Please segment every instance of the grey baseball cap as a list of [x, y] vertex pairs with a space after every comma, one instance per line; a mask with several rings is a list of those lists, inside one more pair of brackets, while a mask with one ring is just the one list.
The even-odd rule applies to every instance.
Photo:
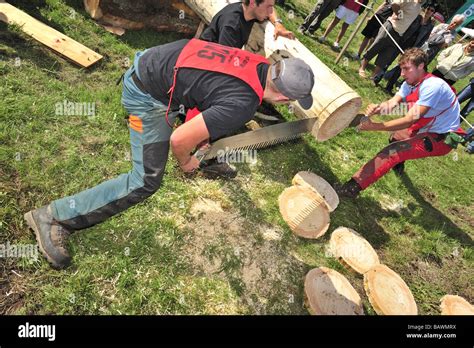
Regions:
[[304, 109], [307, 110], [312, 107], [313, 99], [311, 94], [314, 84], [314, 75], [311, 67], [299, 58], [286, 58], [274, 63], [271, 67], [271, 77], [276, 86], [281, 93], [290, 99], [297, 100]]

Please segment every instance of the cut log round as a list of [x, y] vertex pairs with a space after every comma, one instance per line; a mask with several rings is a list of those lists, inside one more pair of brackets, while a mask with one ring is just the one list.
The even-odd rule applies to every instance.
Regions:
[[332, 187], [326, 180], [319, 176], [311, 172], [307, 171], [299, 171], [295, 176], [292, 181], [292, 185], [297, 185], [309, 187], [311, 188], [322, 197], [330, 212], [334, 211], [337, 207], [339, 203], [339, 198], [336, 192]]
[[314, 315], [363, 315], [364, 313], [360, 296], [345, 277], [336, 271], [325, 267], [320, 267], [311, 270], [306, 276], [304, 285], [305, 299], [305, 303], [310, 313]]
[[441, 299], [441, 303], [440, 307], [442, 315], [474, 315], [474, 306], [462, 297], [455, 295], [446, 295]]
[[295, 234], [301, 237], [314, 239], [322, 236], [328, 230], [330, 219], [328, 210], [322, 199], [310, 188], [298, 186], [293, 186], [284, 190], [279, 197], [279, 203], [280, 211], [284, 219]]
[[381, 264], [375, 266], [364, 274], [364, 287], [370, 302], [376, 313], [380, 315], [417, 315], [417, 305], [411, 292], [407, 285], [399, 275], [385, 265]]
[[[245, 48], [250, 51], [265, 56], [272, 62], [291, 57], [303, 59], [312, 69], [315, 76], [315, 83], [312, 91], [313, 101], [312, 107], [308, 110], [301, 108], [298, 102], [292, 102], [296, 116], [303, 118], [318, 117], [311, 134], [319, 141], [324, 141], [335, 136], [349, 125], [362, 106], [362, 98], [352, 89], [336, 74], [323, 63], [307, 48], [297, 39], [291, 40], [280, 36], [277, 40], [273, 40], [274, 26], [268, 20], [261, 24], [256, 23], [253, 28], [247, 44]], [[205, 21], [209, 23], [214, 15], [224, 7], [235, 0], [185, 0], [186, 4], [190, 7]]]
[[375, 266], [380, 264], [379, 257], [368, 241], [355, 231], [349, 228], [343, 227], [338, 227], [332, 234], [329, 243], [329, 249], [332, 255], [340, 261], [344, 265], [346, 265], [358, 273], [363, 274], [365, 273]]

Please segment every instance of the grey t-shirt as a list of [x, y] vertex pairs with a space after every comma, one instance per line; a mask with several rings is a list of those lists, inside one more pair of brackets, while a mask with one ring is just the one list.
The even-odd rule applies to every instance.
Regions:
[[[252, 118], [260, 103], [258, 96], [248, 84], [236, 77], [211, 71], [187, 68], [182, 68], [178, 71], [171, 109], [177, 112], [182, 104], [187, 110], [196, 107], [201, 111], [212, 140], [219, 138], [237, 130]], [[148, 49], [140, 58], [138, 65], [140, 79], [149, 94], [167, 106], [169, 102], [168, 91], [172, 85], [175, 64], [180, 53], [189, 40], [180, 40]], [[262, 88], [265, 88], [266, 78], [269, 66], [263, 63], [257, 66], [257, 71]]]

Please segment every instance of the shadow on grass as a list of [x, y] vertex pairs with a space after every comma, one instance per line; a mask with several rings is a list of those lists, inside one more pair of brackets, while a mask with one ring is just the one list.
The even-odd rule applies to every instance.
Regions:
[[[474, 244], [471, 237], [454, 223], [440, 211], [434, 207], [431, 203], [427, 201], [413, 183], [406, 173], [401, 176], [401, 180], [404, 184], [409, 192], [416, 200], [421, 207], [423, 207], [424, 213], [422, 218], [414, 218], [410, 219], [410, 222], [421, 226], [426, 230], [430, 230], [437, 227], [441, 230], [448, 236], [459, 241], [463, 245], [472, 247]], [[409, 217], [409, 214], [405, 215]]]
[[36, 66], [41, 69], [43, 69], [54, 74], [60, 70], [60, 65], [56, 59], [45, 51], [45, 49], [38, 44], [34, 44], [13, 31], [9, 30], [8, 26], [4, 23], [0, 23], [0, 41], [6, 46], [12, 49], [4, 52], [0, 51], [0, 56], [3, 55], [12, 58], [18, 58], [31, 61]]

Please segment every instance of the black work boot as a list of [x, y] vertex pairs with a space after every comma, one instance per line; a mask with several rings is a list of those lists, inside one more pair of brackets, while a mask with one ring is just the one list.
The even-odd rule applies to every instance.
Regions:
[[212, 160], [205, 161], [201, 163], [200, 170], [202, 172], [203, 176], [209, 179], [216, 179], [218, 178], [231, 179], [235, 178], [237, 174], [237, 170], [230, 165], [226, 162], [220, 162], [215, 159], [210, 159]]
[[405, 168], [405, 164], [404, 162], [400, 162], [392, 168], [395, 174], [399, 176], [403, 175], [404, 173]]
[[356, 198], [362, 189], [358, 183], [352, 178], [350, 180], [341, 186], [337, 187], [336, 185], [336, 191], [338, 195], [343, 197], [350, 198]]
[[67, 267], [71, 263], [71, 258], [66, 247], [67, 238], [70, 236], [71, 232], [67, 230], [56, 222], [51, 213], [51, 207], [49, 205], [27, 212], [24, 217], [29, 227], [34, 231], [40, 250], [47, 260], [54, 268], [59, 269]]

